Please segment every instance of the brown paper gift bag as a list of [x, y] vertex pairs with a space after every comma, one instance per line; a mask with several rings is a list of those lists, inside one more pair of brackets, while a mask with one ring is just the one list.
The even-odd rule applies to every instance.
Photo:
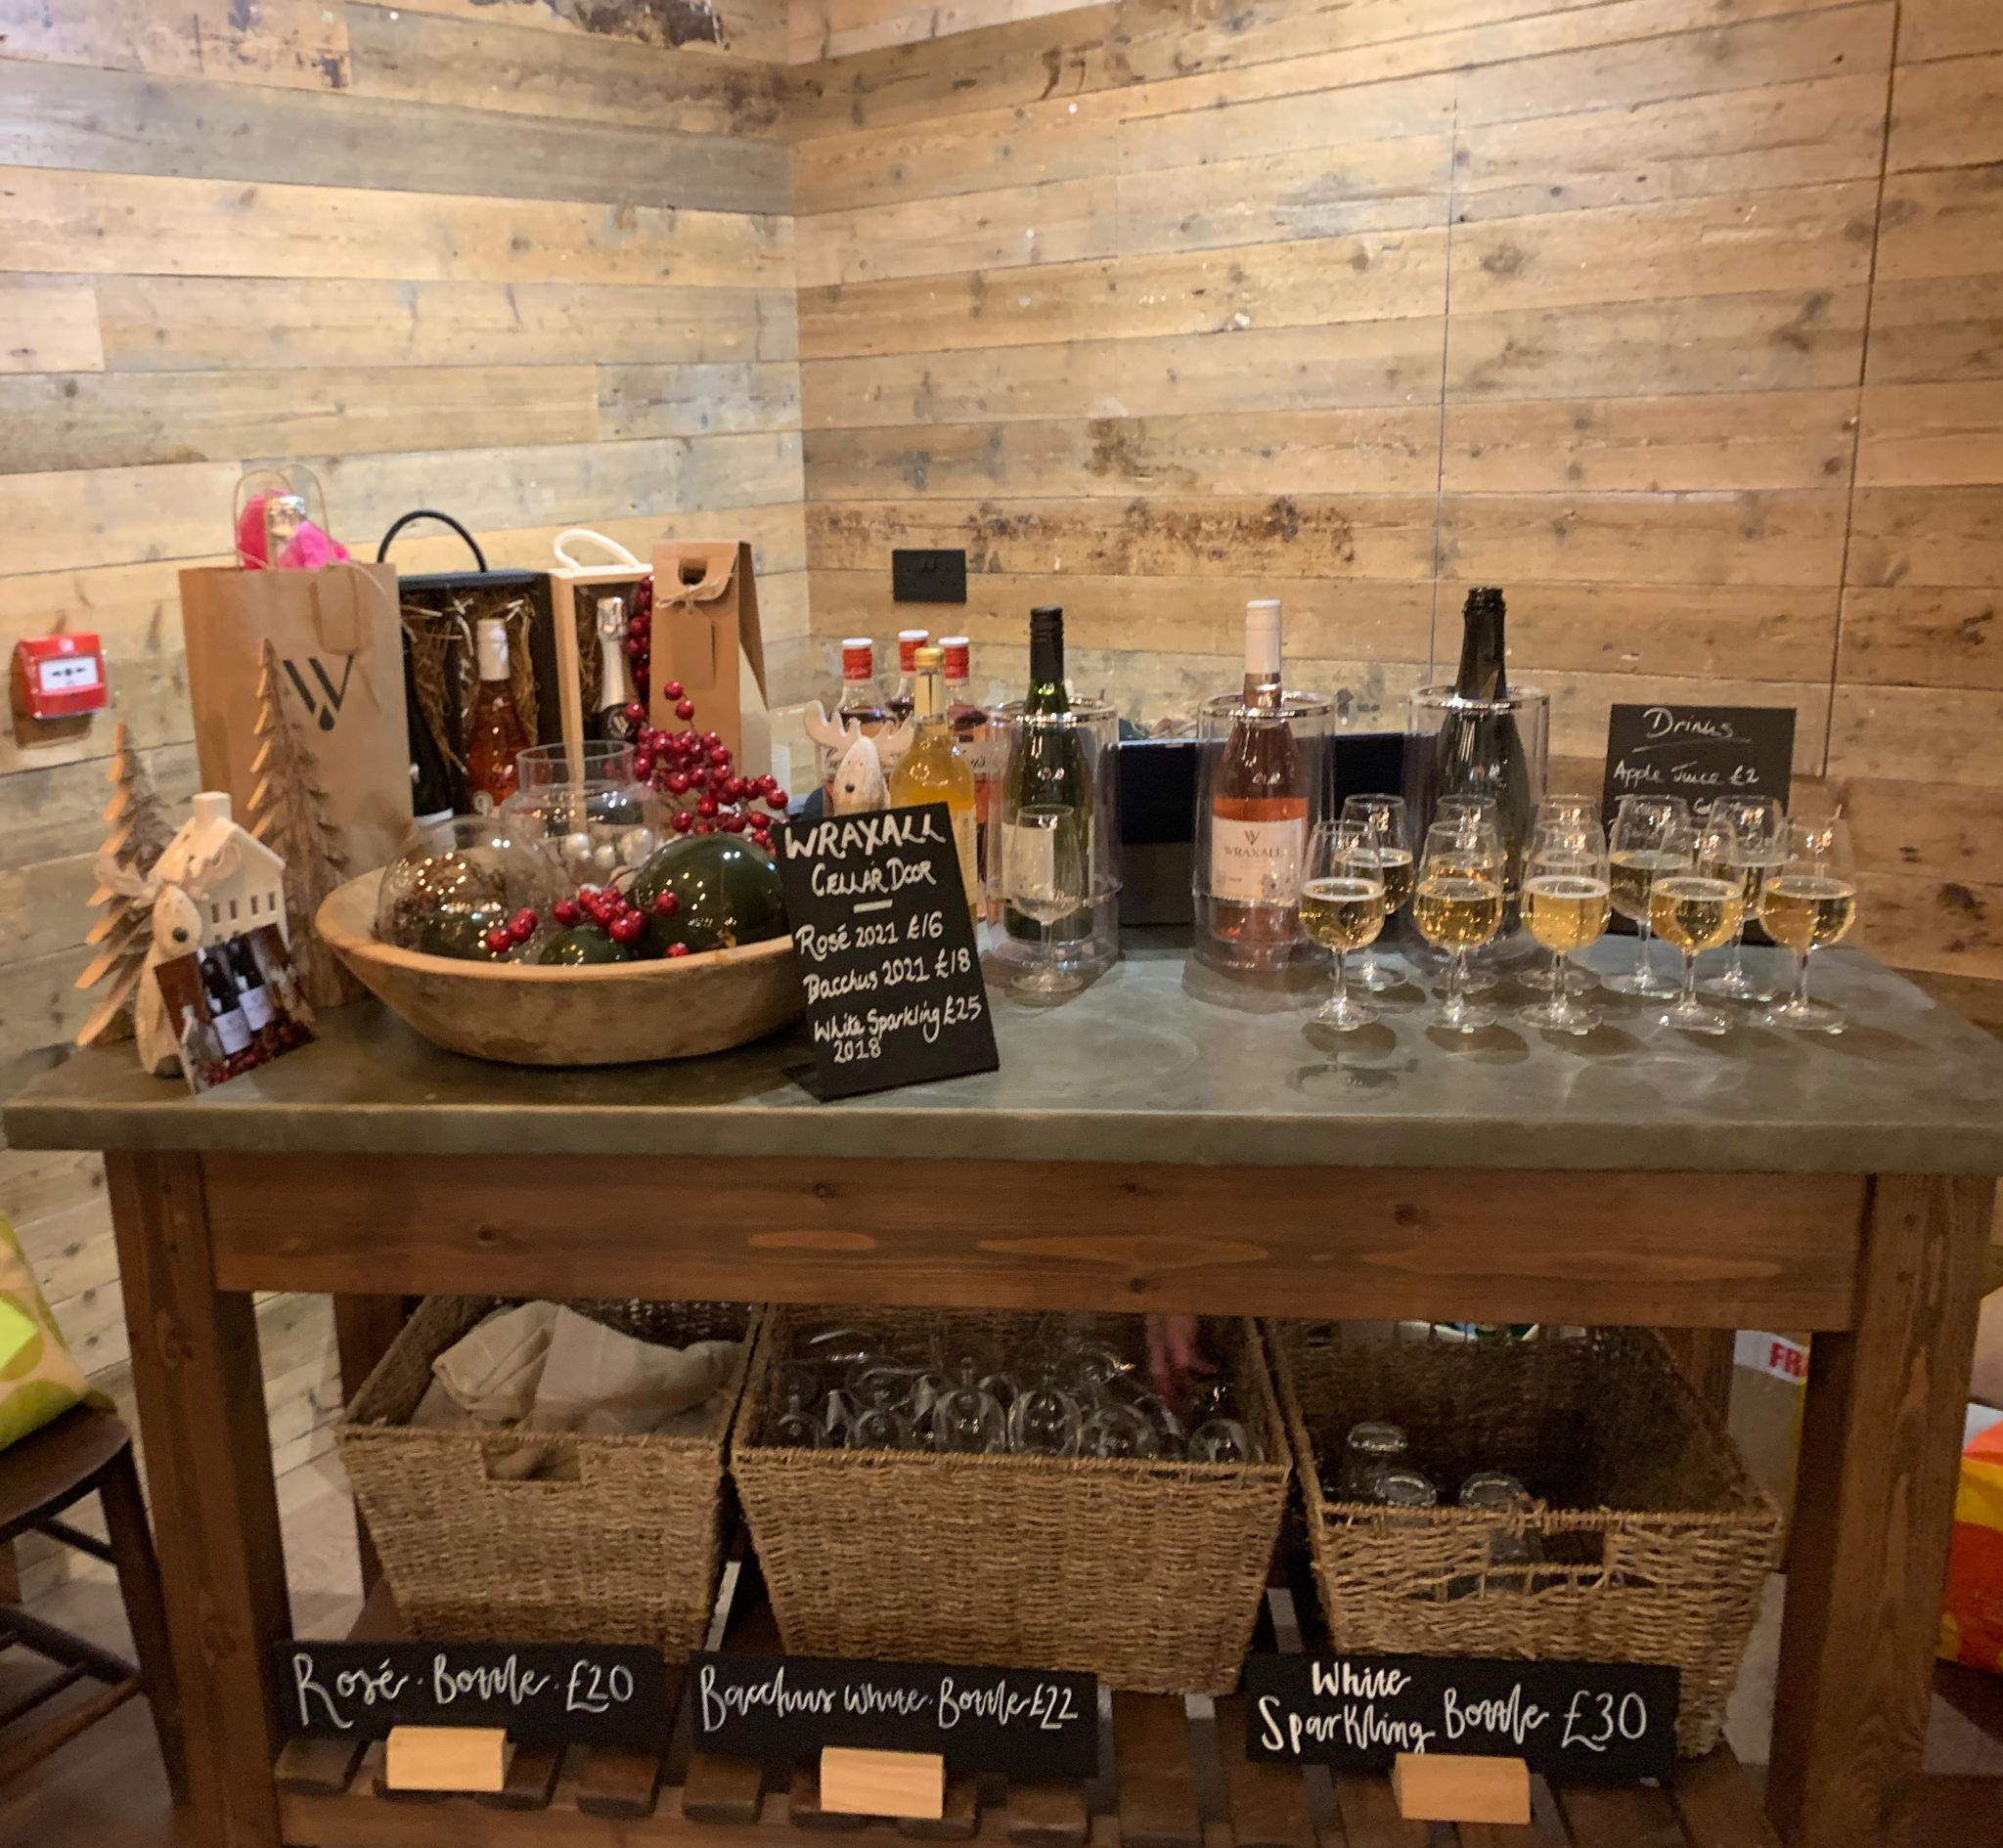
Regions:
[[716, 730], [733, 753], [735, 774], [758, 776], [771, 769], [771, 734], [751, 545], [746, 542], [660, 542], [653, 549], [652, 685], [646, 691], [653, 725], [673, 730], [683, 725], [661, 688], [670, 680], [679, 681], [697, 708], [694, 725]]
[[[259, 775], [262, 662], [267, 640], [277, 660], [277, 706], [314, 768], [313, 787], [297, 796], [317, 807], [313, 833], [328, 845], [323, 865], [287, 868], [288, 904], [294, 936], [309, 927], [319, 892], [386, 863], [401, 850], [412, 820], [410, 755], [395, 567], [386, 564], [347, 562], [316, 570], [200, 568], [179, 573], [190, 692], [202, 788], [228, 792], [239, 819], [257, 831]], [[311, 1002], [322, 1007], [357, 997], [363, 992], [332, 956], [311, 956], [300, 962]]]

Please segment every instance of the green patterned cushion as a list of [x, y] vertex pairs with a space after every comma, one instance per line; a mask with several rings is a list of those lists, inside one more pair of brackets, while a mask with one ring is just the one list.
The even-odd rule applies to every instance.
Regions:
[[80, 1367], [69, 1352], [10, 1223], [0, 1214], [0, 1447], [14, 1444], [80, 1403], [110, 1405], [105, 1396], [90, 1389]]

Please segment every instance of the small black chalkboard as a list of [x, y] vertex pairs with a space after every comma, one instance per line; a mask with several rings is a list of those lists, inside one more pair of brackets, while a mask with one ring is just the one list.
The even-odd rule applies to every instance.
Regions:
[[1679, 1675], [1667, 1666], [1374, 1655], [1313, 1656], [1263, 1654], [1246, 1661], [1247, 1753], [1253, 1759], [1325, 1765], [1347, 1770], [1386, 1769], [1401, 1751], [1524, 1757], [1533, 1773], [1568, 1780], [1609, 1782], [1669, 1779], [1673, 1769]]
[[1033, 1778], [1091, 1778], [1098, 1767], [1097, 1678], [1088, 1674], [732, 1652], [698, 1652], [690, 1656], [685, 1687], [694, 1748], [714, 1754], [786, 1760], [814, 1756], [825, 1745], [938, 1753], [953, 1771], [1004, 1773]]
[[1796, 715], [1792, 708], [1731, 708], [1656, 704], [1613, 706], [1610, 719], [1603, 804], [1609, 819], [1623, 795], [1681, 796], [1700, 814], [1720, 796], [1771, 796], [1785, 805], [1789, 794]]
[[276, 1646], [282, 1729], [292, 1738], [375, 1740], [401, 1725], [503, 1728], [517, 1744], [658, 1747], [670, 1737], [672, 1715], [663, 1657], [654, 1650], [633, 1646], [292, 1642]]
[[775, 846], [806, 994], [807, 1016], [817, 1055], [813, 1089], [823, 1100], [998, 1068], [999, 1061], [975, 939], [947, 807], [940, 803], [854, 815], [796, 821], [775, 830]]

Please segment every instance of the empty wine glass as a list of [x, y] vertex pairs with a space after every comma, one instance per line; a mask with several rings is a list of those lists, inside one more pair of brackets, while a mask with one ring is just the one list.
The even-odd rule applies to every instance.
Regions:
[[1419, 866], [1413, 903], [1413, 920], [1425, 942], [1447, 952], [1438, 1023], [1452, 1032], [1475, 1033], [1493, 1024], [1493, 1010], [1467, 1002], [1463, 990], [1467, 950], [1491, 941], [1500, 927], [1503, 907], [1503, 864], [1499, 839], [1491, 827], [1466, 828], [1451, 819], [1429, 827]]
[[802, 1399], [798, 1390], [787, 1393], [784, 1409], [773, 1420], [772, 1440], [780, 1446], [812, 1449], [823, 1447], [828, 1436], [825, 1425]]
[[1063, 967], [1054, 947], [1052, 926], [1077, 912], [1085, 902], [1087, 892], [1083, 813], [1071, 805], [1037, 805], [1016, 809], [1003, 830], [1003, 884], [1009, 903], [1041, 926], [1041, 954], [1014, 984], [1021, 991], [1048, 995], [1073, 991], [1084, 987], [1083, 977]]
[[1525, 1008], [1520, 1018], [1533, 1027], [1575, 1034], [1586, 1034], [1599, 1024], [1600, 1014], [1574, 1001], [1565, 974], [1568, 955], [1596, 942], [1605, 931], [1611, 907], [1610, 874], [1605, 838], [1596, 820], [1561, 823], [1536, 834], [1528, 857], [1521, 904], [1524, 925], [1533, 939], [1552, 954], [1549, 1000]]
[[1004, 1451], [1007, 1441], [1006, 1417], [999, 1400], [977, 1383], [972, 1360], [964, 1360], [956, 1383], [948, 1386], [931, 1408], [930, 1423], [935, 1448], [941, 1452], [966, 1454]]
[[[1408, 806], [1400, 795], [1358, 794], [1345, 797], [1341, 819], [1368, 824], [1376, 835], [1375, 854], [1385, 887], [1384, 914], [1387, 924], [1407, 904], [1412, 895], [1414, 848]], [[1401, 977], [1377, 960], [1375, 944], [1364, 945], [1355, 967], [1353, 980], [1360, 989], [1378, 993], [1397, 985]]]
[[1789, 999], [1763, 1014], [1761, 1023], [1801, 1031], [1842, 1033], [1847, 1022], [1839, 1008], [1807, 998], [1808, 961], [1813, 952], [1845, 938], [1854, 923], [1857, 890], [1848, 824], [1840, 817], [1786, 822], [1779, 864], [1765, 879], [1760, 902], [1760, 920], [1768, 935], [1795, 954], [1795, 979]]
[[1677, 989], [1654, 971], [1648, 958], [1651, 928], [1650, 891], [1658, 874], [1688, 866], [1687, 837], [1680, 852], [1667, 844], [1677, 830], [1687, 831], [1690, 820], [1689, 805], [1680, 798], [1628, 795], [1620, 799], [1610, 839], [1611, 897], [1614, 909], [1636, 925], [1638, 938], [1635, 970], [1605, 977], [1605, 987], [1624, 993], [1660, 998], [1673, 997]]
[[1083, 1420], [1077, 1401], [1056, 1385], [1053, 1368], [1046, 1362], [1040, 1381], [1022, 1390], [1007, 1413], [1010, 1448], [1017, 1452], [1054, 1457], [1076, 1456]]
[[1370, 1501], [1375, 1476], [1385, 1471], [1402, 1464], [1407, 1454], [1407, 1439], [1403, 1429], [1384, 1421], [1364, 1421], [1354, 1424], [1347, 1434], [1338, 1486], [1339, 1499], [1351, 1502]]
[[776, 1403], [782, 1404], [797, 1398], [804, 1408], [811, 1411], [820, 1405], [826, 1391], [826, 1381], [821, 1370], [809, 1362], [796, 1360], [783, 1363], [778, 1371], [774, 1399]]
[[1746, 924], [1758, 919], [1765, 877], [1779, 866], [1784, 851], [1786, 814], [1780, 802], [1772, 797], [1719, 797], [1711, 813], [1729, 820], [1735, 835], [1735, 850], [1729, 858], [1699, 859], [1702, 869], [1714, 877], [1739, 879], [1743, 890], [1742, 922], [1731, 942], [1726, 969], [1703, 985], [1709, 992], [1734, 999], [1764, 1002], [1773, 998], [1772, 985], [1747, 969], [1743, 953]]
[[1101, 1402], [1083, 1419], [1077, 1447], [1079, 1455], [1099, 1458], [1151, 1459], [1157, 1456], [1160, 1448], [1158, 1436], [1147, 1419], [1132, 1407], [1113, 1402]]
[[1257, 1447], [1246, 1425], [1239, 1419], [1220, 1416], [1208, 1419], [1191, 1430], [1187, 1445], [1187, 1459], [1192, 1462], [1231, 1464], [1257, 1462]]
[[914, 1427], [901, 1411], [879, 1406], [860, 1409], [848, 1422], [846, 1436], [847, 1447], [854, 1449], [909, 1450], [917, 1447]]
[[1697, 990], [1697, 957], [1705, 950], [1721, 946], [1737, 932], [1743, 911], [1743, 885], [1737, 877], [1719, 878], [1700, 870], [1707, 859], [1714, 863], [1736, 853], [1736, 837], [1729, 821], [1714, 814], [1696, 823], [1683, 823], [1663, 836], [1663, 852], [1677, 854], [1681, 864], [1656, 872], [1650, 888], [1649, 920], [1656, 935], [1674, 946], [1682, 955], [1682, 978], [1676, 1000], [1660, 1018], [1663, 1025], [1713, 1035], [1725, 1033], [1731, 1018], [1721, 1010], [1699, 1000]]
[[1373, 823], [1347, 819], [1319, 825], [1313, 831], [1303, 858], [1299, 891], [1299, 917], [1305, 934], [1333, 954], [1335, 992], [1312, 1018], [1314, 1023], [1345, 1032], [1376, 1022], [1377, 1010], [1350, 995], [1347, 985], [1347, 952], [1373, 944], [1383, 928], [1388, 895]]

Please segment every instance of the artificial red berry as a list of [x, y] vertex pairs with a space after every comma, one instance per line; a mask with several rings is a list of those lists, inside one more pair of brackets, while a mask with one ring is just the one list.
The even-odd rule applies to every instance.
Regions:
[[677, 832], [686, 833], [690, 831], [695, 817], [687, 810], [676, 812], [672, 819], [672, 824]]
[[734, 811], [720, 817], [720, 826], [727, 831], [734, 833], [742, 833], [747, 825], [745, 818], [741, 813]]
[[497, 926], [486, 933], [483, 941], [490, 953], [498, 956], [506, 953], [513, 946], [513, 939], [507, 928]]
[[614, 942], [623, 945], [630, 945], [638, 941], [644, 928], [644, 922], [637, 914], [625, 913], [614, 919], [608, 927], [608, 933]]
[[672, 959], [686, 956], [690, 953], [690, 946], [684, 943], [677, 943], [669, 946], [665, 954]]
[[678, 680], [670, 680], [664, 683], [662, 691], [665, 697], [675, 700], [679, 700], [683, 697], [685, 690], [684, 684]]
[[646, 715], [646, 709], [642, 702], [636, 700], [627, 703], [623, 710], [624, 716], [628, 723], [638, 726], [644, 721]]
[[652, 908], [657, 915], [668, 916], [675, 914], [681, 908], [678, 895], [671, 890], [662, 890], [655, 896]]
[[644, 781], [650, 778], [653, 770], [653, 762], [650, 752], [637, 751], [635, 757], [635, 772], [637, 777]]
[[567, 928], [577, 925], [582, 915], [577, 904], [572, 900], [557, 900], [553, 907], [554, 915], [557, 923]]
[[767, 794], [774, 795], [780, 793], [780, 786], [775, 774], [768, 772], [758, 778], [759, 787]]
[[630, 659], [637, 660], [645, 654], [646, 644], [640, 638], [629, 635], [623, 645]]
[[721, 734], [714, 730], [706, 730], [701, 735], [701, 742], [705, 748], [714, 748], [722, 744]]
[[693, 823], [692, 833], [706, 835], [713, 834], [716, 830], [715, 823], [705, 820], [700, 820]]
[[705, 818], [717, 816], [720, 806], [715, 796], [705, 794], [698, 801], [696, 806], [697, 814]]
[[669, 772], [666, 779], [666, 786], [670, 792], [679, 795], [687, 792], [690, 787], [690, 779], [686, 771], [675, 770]]
[[731, 755], [727, 748], [720, 745], [708, 748], [705, 759], [714, 769], [727, 769], [731, 761]]
[[695, 711], [694, 702], [685, 697], [676, 701], [675, 710], [677, 716], [685, 720], [692, 719]]

